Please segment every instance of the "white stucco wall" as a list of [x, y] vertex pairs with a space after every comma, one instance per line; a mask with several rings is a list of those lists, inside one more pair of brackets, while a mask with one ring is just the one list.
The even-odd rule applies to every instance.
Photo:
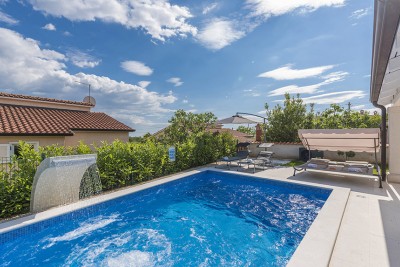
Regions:
[[[267, 149], [268, 151], [272, 151], [274, 152], [274, 156], [275, 158], [286, 159], [298, 159], [299, 153], [299, 148], [304, 146], [296, 144], [295, 144], [275, 144], [272, 147]], [[251, 151], [250, 155], [253, 157], [256, 157], [260, 151], [264, 150], [264, 148], [257, 148], [258, 144], [251, 144], [249, 148]]]
[[389, 171], [390, 173], [388, 177], [388, 182], [393, 182], [400, 183], [400, 106], [394, 106], [387, 109], [389, 121], [388, 122], [388, 128], [389, 148], [390, 146], [389, 153]]

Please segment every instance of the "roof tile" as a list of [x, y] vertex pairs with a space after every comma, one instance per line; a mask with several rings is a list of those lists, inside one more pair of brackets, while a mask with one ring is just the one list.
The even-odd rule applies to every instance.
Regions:
[[89, 130], [112, 131], [133, 131], [135, 130], [104, 113], [68, 110], [42, 108], [38, 107], [31, 107], [7, 105], [0, 105], [0, 135], [9, 135], [13, 134], [18, 135], [71, 135], [73, 130]]
[[5, 93], [7, 92], [0, 92], [0, 97], [5, 97], [19, 99], [23, 99], [32, 100], [49, 102], [58, 103], [70, 104], [88, 106], [94, 106], [93, 104], [85, 102], [74, 101], [66, 100], [62, 100], [58, 99], [48, 98], [33, 96], [24, 95]]

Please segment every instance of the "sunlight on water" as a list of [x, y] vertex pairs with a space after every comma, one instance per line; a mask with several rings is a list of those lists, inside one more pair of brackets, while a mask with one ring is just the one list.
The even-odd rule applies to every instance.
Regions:
[[38, 230], [34, 230], [19, 237], [8, 238], [6, 242], [0, 243], [0, 266], [122, 266], [265, 266], [285, 266], [305, 234], [329, 195], [329, 190], [308, 187], [213, 172], [205, 172], [139, 192], [59, 217], [56, 222]]
[[66, 233], [60, 236], [46, 239], [48, 240], [42, 240], [42, 242], [45, 241], [44, 242], [48, 241], [50, 243], [43, 248], [47, 248], [53, 246], [55, 243], [63, 241], [70, 241], [78, 238], [82, 236], [104, 227], [116, 221], [117, 221], [118, 215], [113, 215], [108, 217], [100, 216], [97, 217], [84, 222], [76, 229], [72, 231]]

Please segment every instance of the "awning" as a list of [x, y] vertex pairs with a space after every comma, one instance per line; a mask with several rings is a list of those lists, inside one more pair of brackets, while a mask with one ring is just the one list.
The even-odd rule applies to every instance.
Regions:
[[361, 129], [304, 129], [298, 131], [299, 137], [306, 148], [310, 150], [333, 151], [341, 151], [348, 152], [346, 151], [361, 152], [375, 152], [379, 151], [380, 145], [380, 128], [363, 128]]
[[372, 60], [371, 81], [370, 98], [371, 102], [377, 102], [382, 105], [386, 105], [391, 104], [394, 99], [400, 92], [400, 33], [399, 29], [400, 7], [400, 1], [396, 0], [387, 0], [383, 1], [379, 0], [375, 0], [373, 53]]

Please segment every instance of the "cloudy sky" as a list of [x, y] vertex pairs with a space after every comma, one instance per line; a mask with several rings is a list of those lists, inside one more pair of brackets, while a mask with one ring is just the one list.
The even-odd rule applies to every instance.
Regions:
[[180, 109], [195, 112], [211, 111], [221, 119], [239, 112], [264, 114], [264, 103], [268, 103], [270, 107], [281, 101], [284, 93], [301, 94], [306, 103], [316, 103], [316, 109], [323, 109], [332, 103], [345, 104], [350, 101], [356, 109], [371, 109], [368, 99], [371, 57], [373, 12], [373, 0], [203, 0], [171, 1], [163, 0], [0, 0], [0, 91], [80, 101], [88, 94], [88, 83], [98, 104], [94, 110], [105, 112], [136, 129], [135, 135], [142, 135], [147, 132], [152, 133], [165, 126], [175, 110]]

